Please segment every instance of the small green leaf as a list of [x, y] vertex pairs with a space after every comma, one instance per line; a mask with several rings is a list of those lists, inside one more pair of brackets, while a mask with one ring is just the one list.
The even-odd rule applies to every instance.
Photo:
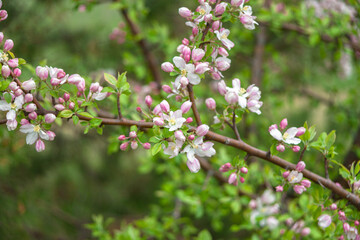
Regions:
[[5, 99], [7, 103], [11, 103], [12, 99], [12, 97], [10, 93], [6, 92], [4, 95], [4, 99]]
[[72, 117], [74, 125], [77, 125], [79, 121], [79, 117], [75, 115], [72, 116]]
[[111, 85], [116, 86], [117, 82], [115, 77], [107, 73], [104, 73], [104, 79]]
[[157, 143], [155, 144], [154, 144], [151, 150], [152, 156], [155, 156], [161, 149], [161, 143]]
[[211, 235], [208, 231], [208, 230], [205, 229], [201, 231], [197, 237], [196, 240], [212, 240], [212, 236]]
[[328, 135], [325, 140], [326, 148], [327, 149], [329, 150], [333, 144], [334, 144], [336, 139], [336, 134], [334, 129], [333, 131], [331, 131]]
[[102, 121], [101, 119], [96, 118], [92, 118], [89, 122], [92, 127], [96, 127], [101, 125]]
[[74, 113], [70, 110], [65, 110], [61, 111], [58, 115], [58, 117], [63, 118], [70, 118]]
[[26, 64], [26, 60], [22, 59], [24, 58], [19, 58], [18, 60], [18, 64], [21, 65]]
[[126, 73], [128, 72], [125, 72], [121, 74], [118, 74], [118, 78], [117, 80], [116, 87], [119, 89], [123, 88], [123, 90], [129, 89], [127, 88], [126, 87], [127, 80]]
[[90, 119], [94, 118], [90, 113], [86, 112], [82, 112], [77, 114], [80, 115], [84, 117], [90, 118]]
[[154, 136], [150, 138], [149, 141], [149, 142], [153, 143], [157, 143], [162, 140], [160, 139], [156, 136]]

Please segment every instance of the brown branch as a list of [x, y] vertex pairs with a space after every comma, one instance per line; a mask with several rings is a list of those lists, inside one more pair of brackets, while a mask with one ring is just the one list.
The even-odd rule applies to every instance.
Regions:
[[0, 119], [0, 125], [5, 124], [6, 124], [7, 120], [5, 119]]
[[198, 126], [202, 124], [199, 113], [197, 109], [197, 107], [195, 101], [194, 93], [193, 91], [192, 84], [188, 84], [188, 89], [190, 101], [192, 102], [192, 109], [196, 122]]
[[[285, 169], [290, 170], [296, 170], [296, 165], [285, 160], [277, 156], [272, 156], [266, 152], [245, 143], [245, 142], [234, 139], [209, 131], [205, 136], [209, 140], [211, 140], [223, 144], [228, 145], [246, 152], [250, 155], [260, 158], [279, 166]], [[358, 209], [360, 210], [360, 198], [341, 187], [337, 186], [334, 182], [329, 179], [325, 179], [317, 174], [305, 169], [306, 170], [302, 170], [303, 176], [316, 183], [322, 186], [327, 188], [342, 198], [346, 199]], [[113, 119], [99, 118], [102, 119], [102, 124], [107, 125], [125, 125], [127, 126], [136, 125], [139, 127], [150, 128], [154, 125], [152, 122], [136, 121], [125, 119], [117, 120], [119, 119]], [[83, 120], [89, 121], [91, 119], [78, 115], [79, 118]], [[193, 126], [190, 130], [196, 130]]]
[[147, 64], [151, 74], [154, 80], [157, 84], [157, 88], [161, 91], [161, 86], [162, 78], [161, 73], [158, 66], [159, 66], [157, 62], [155, 57], [150, 50], [149, 46], [145, 39], [141, 36], [139, 27], [135, 24], [129, 16], [127, 10], [122, 8], [121, 12], [131, 31], [132, 35], [133, 35], [145, 58], [145, 61]]
[[118, 115], [118, 119], [122, 119], [123, 118], [121, 110], [120, 99], [121, 95], [119, 92], [117, 95], [117, 107]]

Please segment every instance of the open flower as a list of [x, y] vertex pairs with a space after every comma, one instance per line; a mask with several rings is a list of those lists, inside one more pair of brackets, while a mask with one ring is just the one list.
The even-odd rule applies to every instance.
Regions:
[[174, 142], [170, 142], [168, 143], [168, 147], [165, 148], [165, 145], [163, 145], [164, 153], [166, 154], [171, 156], [168, 158], [173, 158], [178, 155], [181, 148], [183, 144], [183, 141], [179, 140], [175, 140], [175, 144]]
[[32, 145], [33, 144], [40, 138], [45, 140], [49, 140], [49, 135], [43, 130], [42, 130], [40, 125], [27, 124], [20, 127], [20, 132], [25, 133], [27, 134], [26, 138], [26, 142], [28, 145]]
[[195, 22], [199, 23], [203, 21], [204, 21], [205, 16], [209, 14], [212, 9], [210, 5], [209, 4], [205, 2], [205, 3], [201, 5], [198, 9], [198, 11], [200, 14], [200, 16], [195, 19]]
[[283, 142], [287, 144], [298, 144], [302, 141], [298, 138], [296, 138], [296, 135], [298, 131], [299, 130], [295, 127], [291, 127], [283, 134], [277, 129], [272, 129], [270, 132], [271, 136], [275, 138], [277, 140]]
[[318, 224], [321, 228], [325, 228], [329, 227], [332, 221], [332, 220], [331, 216], [327, 215], [328, 214], [325, 214], [321, 215], [318, 219]]
[[163, 114], [162, 117], [168, 123], [164, 126], [167, 128], [169, 128], [169, 131], [174, 131], [182, 127], [183, 123], [186, 122], [186, 119], [182, 117], [182, 111], [180, 110], [178, 110], [174, 112], [172, 111], [170, 111], [169, 115]]
[[177, 68], [179, 68], [180, 72], [180, 74], [175, 80], [175, 84], [177, 87], [180, 86], [180, 80], [182, 77], [186, 77], [191, 84], [196, 85], [200, 83], [200, 76], [195, 73], [195, 68], [194, 64], [186, 64], [185, 60], [183, 58], [179, 57], [174, 57], [173, 60], [174, 63]]
[[219, 40], [225, 45], [225, 47], [229, 49], [229, 50], [234, 47], [234, 43], [230, 40], [228, 38], [229, 33], [230, 35], [230, 30], [222, 28], [222, 29], [219, 30], [221, 31], [214, 31], [214, 32]]
[[298, 183], [302, 180], [303, 176], [304, 175], [300, 172], [294, 170], [292, 171], [291, 171], [287, 179], [289, 182], [290, 183]]
[[14, 101], [12, 103], [8, 103], [4, 100], [0, 100], [0, 111], [8, 111], [6, 115], [7, 120], [7, 126], [9, 131], [16, 129], [17, 125], [16, 116], [19, 109], [21, 109], [24, 103], [24, 97], [25, 96], [21, 95], [17, 97], [16, 97]]

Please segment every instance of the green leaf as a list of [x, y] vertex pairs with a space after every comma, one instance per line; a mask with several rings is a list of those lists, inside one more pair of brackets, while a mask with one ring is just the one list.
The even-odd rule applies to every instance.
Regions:
[[157, 143], [162, 140], [160, 139], [156, 136], [154, 136], [150, 138], [149, 141], [149, 142], [153, 143]]
[[336, 138], [336, 134], [334, 129], [333, 131], [330, 132], [327, 136], [325, 140], [326, 148], [327, 149], [329, 150], [332, 145], [334, 144]]
[[118, 74], [118, 77], [116, 85], [117, 89], [121, 89], [122, 88], [124, 90], [130, 89], [125, 87], [128, 87], [124, 85], [128, 84], [127, 83], [127, 79], [126, 74], [128, 72], [125, 72], [121, 74]]
[[201, 231], [197, 237], [196, 240], [212, 240], [212, 237], [208, 230], [205, 229]]
[[137, 126], [135, 125], [133, 125], [130, 127], [130, 131], [134, 131], [137, 132], [138, 130]]
[[2, 91], [6, 90], [11, 82], [10, 80], [5, 80], [7, 81], [0, 81], [0, 91]]
[[155, 156], [161, 149], [161, 143], [157, 143], [155, 144], [154, 144], [151, 150], [152, 156]]
[[86, 112], [82, 112], [77, 114], [80, 115], [84, 117], [90, 118], [90, 119], [94, 118], [90, 113]]
[[89, 121], [89, 122], [92, 127], [96, 127], [101, 125], [102, 121], [103, 120], [96, 118], [94, 118]]
[[111, 85], [116, 86], [117, 82], [115, 77], [107, 73], [104, 73], [104, 79]]
[[58, 117], [63, 118], [70, 118], [74, 113], [70, 110], [65, 110], [61, 111], [58, 115]]
[[4, 95], [4, 99], [5, 99], [7, 103], [11, 103], [12, 99], [12, 97], [10, 93], [6, 92]]
[[79, 121], [79, 117], [75, 115], [72, 116], [72, 117], [74, 125], [77, 125]]
[[18, 58], [18, 64], [21, 65], [26, 64], [26, 60], [25, 60], [22, 58]]

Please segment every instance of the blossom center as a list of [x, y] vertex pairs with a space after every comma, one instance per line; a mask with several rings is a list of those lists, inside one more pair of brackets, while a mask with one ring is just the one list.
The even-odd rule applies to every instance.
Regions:
[[242, 94], [246, 93], [246, 90], [244, 88], [240, 88], [240, 94]]
[[41, 128], [39, 127], [41, 126], [37, 125], [34, 127], [34, 132], [35, 132], [39, 133]]
[[10, 106], [12, 109], [16, 110], [17, 106], [15, 103], [11, 103]]
[[186, 76], [187, 72], [184, 68], [182, 71], [181, 69], [181, 74], [184, 78]]
[[283, 136], [283, 139], [286, 140], [289, 136], [289, 135], [286, 131]]
[[200, 14], [203, 15], [206, 13], [205, 9], [201, 8], [199, 11]]
[[175, 125], [176, 123], [176, 121], [174, 117], [173, 117], [169, 119], [169, 123], [172, 125]]
[[226, 40], [227, 39], [227, 35], [225, 34], [224, 33], [221, 37], [221, 39]]
[[8, 54], [4, 52], [0, 55], [0, 61], [5, 61], [6, 63], [9, 59], [8, 58]]

